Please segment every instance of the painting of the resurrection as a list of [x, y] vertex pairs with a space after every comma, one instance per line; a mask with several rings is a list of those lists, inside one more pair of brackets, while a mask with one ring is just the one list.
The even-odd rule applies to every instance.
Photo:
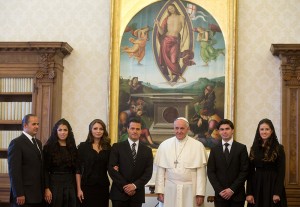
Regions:
[[186, 1], [170, 0], [156, 2], [140, 10], [128, 23], [123, 33], [120, 47], [120, 69], [118, 133], [118, 142], [128, 138], [126, 122], [130, 117], [140, 117], [142, 121], [142, 133], [140, 141], [153, 148], [157, 148], [162, 141], [174, 135], [173, 126], [173, 121], [180, 116], [186, 117], [191, 125], [189, 135], [200, 141], [209, 149], [221, 139], [215, 127], [224, 116], [225, 67], [225, 44], [222, 30], [213, 16], [201, 6]]

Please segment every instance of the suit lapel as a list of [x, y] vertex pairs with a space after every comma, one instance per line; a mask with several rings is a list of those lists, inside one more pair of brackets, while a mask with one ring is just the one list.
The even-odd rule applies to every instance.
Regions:
[[[131, 163], [133, 166], [134, 162], [133, 164], [133, 159], [131, 147], [129, 141], [127, 141], [126, 146], [126, 152], [128, 156], [129, 158], [130, 156]], [[137, 154], [137, 158], [136, 159], [138, 158], [138, 152]]]
[[220, 142], [219, 147], [219, 151], [221, 156], [220, 156], [222, 160], [222, 162], [227, 163], [224, 152], [222, 142]]
[[223, 147], [222, 142], [221, 142], [219, 146], [219, 150], [221, 159], [223, 163], [227, 163], [225, 165], [227, 169], [230, 165], [230, 164], [232, 157], [232, 152], [233, 146], [231, 146], [231, 148], [228, 161], [226, 161], [226, 160]]
[[[145, 149], [143, 149], [147, 146], [144, 145], [140, 142], [139, 141], [137, 155], [136, 159], [135, 166], [140, 166], [140, 163], [144, 162], [144, 155]], [[133, 160], [132, 158], [132, 162], [133, 164]]]
[[24, 135], [25, 143], [29, 148], [35, 152], [37, 156], [41, 159], [41, 153], [37, 147]]
[[136, 165], [142, 160], [144, 159], [140, 159], [143, 157], [143, 147], [145, 146], [142, 146], [141, 142], [139, 142], [137, 154], [136, 161]]

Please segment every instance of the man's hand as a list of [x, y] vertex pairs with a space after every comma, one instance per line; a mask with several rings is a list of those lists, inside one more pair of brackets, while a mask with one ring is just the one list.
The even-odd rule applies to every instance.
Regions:
[[46, 188], [44, 194], [44, 198], [47, 203], [50, 204], [52, 200], [52, 193], [49, 188]]
[[24, 205], [25, 203], [25, 196], [20, 196], [16, 198], [16, 203], [19, 205]]
[[119, 171], [119, 167], [118, 166], [114, 166], [113, 168], [115, 171]]
[[225, 189], [219, 193], [220, 196], [225, 199], [228, 200], [230, 199], [234, 192], [229, 188], [228, 188], [226, 189]]
[[128, 195], [131, 196], [135, 195], [136, 191], [135, 190], [130, 192], [129, 191]]
[[246, 197], [246, 201], [250, 204], [255, 204], [255, 201], [253, 195], [249, 195]]
[[164, 194], [159, 193], [157, 196], [157, 200], [161, 202], [162, 203], [164, 203]]
[[198, 195], [196, 195], [196, 205], [199, 206], [203, 204], [204, 200], [204, 196]]
[[130, 195], [134, 195], [135, 193], [136, 188], [134, 184], [130, 183], [132, 184], [128, 184], [124, 186], [123, 185], [123, 190], [124, 190], [126, 194]]
[[273, 195], [273, 201], [275, 204], [279, 202], [280, 202], [280, 197], [277, 195]]

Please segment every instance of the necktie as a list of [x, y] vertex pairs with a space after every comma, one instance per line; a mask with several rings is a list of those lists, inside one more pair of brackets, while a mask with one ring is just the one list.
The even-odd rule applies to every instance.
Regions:
[[224, 154], [227, 162], [228, 162], [229, 156], [230, 152], [229, 154], [229, 149], [228, 148], [229, 144], [227, 143], [224, 144], [225, 146]]
[[136, 143], [133, 143], [132, 146], [132, 154], [134, 165], [135, 165], [137, 153], [136, 152], [136, 148], [135, 150]]
[[35, 138], [32, 138], [33, 145], [35, 145], [35, 146], [39, 151], [41, 153], [36, 141]]

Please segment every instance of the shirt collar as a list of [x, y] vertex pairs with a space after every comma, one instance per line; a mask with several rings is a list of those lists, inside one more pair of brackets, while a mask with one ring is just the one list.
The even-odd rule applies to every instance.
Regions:
[[23, 134], [30, 140], [31, 143], [32, 141], [32, 139], [33, 137], [24, 131], [23, 130]]
[[138, 140], [135, 142], [134, 142], [129, 138], [128, 137], [128, 141], [131, 147], [133, 143], [137, 143], [136, 144], [137, 147], [139, 143], [139, 140]]
[[232, 138], [227, 142], [226, 142], [222, 140], [222, 146], [226, 143], [227, 143], [231, 146], [232, 146], [233, 140], [233, 138]]

